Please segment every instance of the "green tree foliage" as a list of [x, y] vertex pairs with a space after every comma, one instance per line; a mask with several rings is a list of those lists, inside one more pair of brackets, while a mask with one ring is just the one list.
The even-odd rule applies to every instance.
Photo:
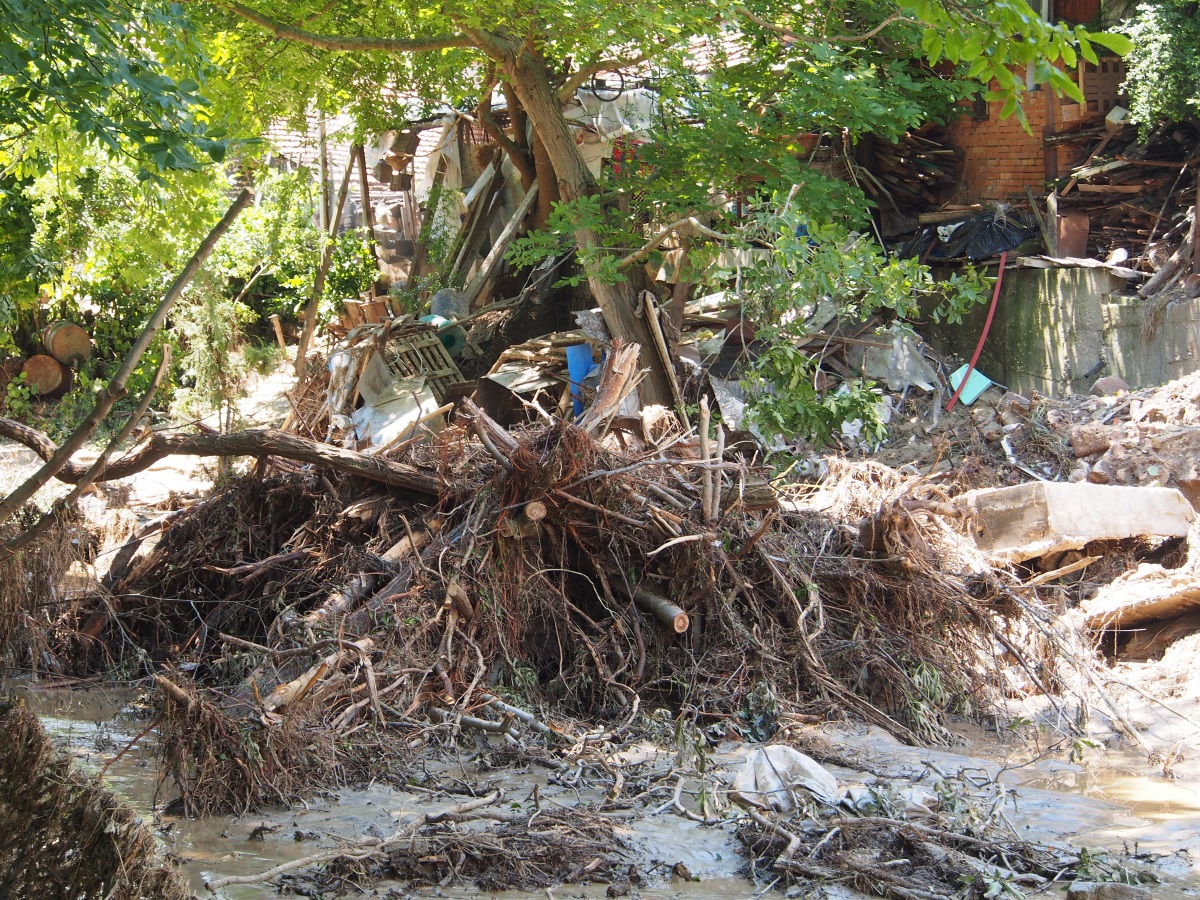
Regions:
[[35, 274], [39, 263], [33, 256], [32, 241], [35, 228], [31, 201], [24, 190], [28, 184], [9, 175], [0, 175], [0, 357], [17, 351], [16, 332], [19, 325], [21, 310], [30, 308], [36, 301], [38, 280]]
[[78, 133], [117, 154], [131, 154], [144, 163], [143, 178], [163, 169], [197, 169], [202, 155], [219, 161], [227, 145], [212, 136], [199, 114], [205, 106], [196, 77], [173, 78], [169, 72], [171, 63], [185, 63], [199, 73], [195, 48], [188, 44], [183, 9], [179, 4], [106, 0], [0, 0], [0, 147], [12, 157], [25, 142], [36, 144], [38, 129], [56, 120], [64, 121]]
[[[1007, 114], [1018, 111], [1025, 69], [1057, 91], [1076, 96], [1079, 89], [1053, 64], [1094, 57], [1093, 42], [1104, 44], [1111, 38], [1046, 23], [1024, 0], [978, 3], [971, 0], [858, 0], [817, 5], [768, 0], [712, 0], [708, 3], [614, 2], [607, 0], [448, 0], [426, 5], [390, 0], [369, 4], [322, 4], [315, 0], [209, 0], [203, 32], [223, 47], [230, 68], [264, 67], [274, 58], [313, 101], [337, 106], [356, 96], [361, 106], [377, 101], [384, 88], [488, 108], [494, 90], [503, 91], [518, 127], [504, 143], [525, 180], [537, 179], [544, 199], [560, 198], [553, 240], [571, 236], [591, 289], [614, 335], [648, 344], [652, 339], [634, 314], [632, 288], [621, 282], [629, 251], [646, 239], [627, 223], [654, 220], [654, 215], [631, 214], [631, 202], [614, 204], [626, 218], [624, 236], [602, 193], [585, 165], [563, 115], [563, 103], [599, 72], [647, 67], [678, 73], [698, 38], [718, 47], [739, 33], [761, 65], [752, 83], [738, 83], [738, 75], [715, 78], [713, 95], [700, 98], [706, 127], [737, 117], [743, 127], [712, 137], [730, 169], [752, 157], [782, 177], [788, 142], [782, 140], [784, 119], [776, 115], [791, 99], [813, 112], [810, 127], [858, 127], [887, 117], [899, 95], [917, 96], [902, 83], [914, 74], [888, 62], [922, 55], [931, 65], [947, 60], [986, 84], [995, 79]], [[703, 207], [689, 212], [719, 214], [728, 200], [715, 195], [731, 185], [713, 182], [708, 172], [662, 165], [654, 173], [661, 207], [687, 208], [707, 192]], [[665, 375], [654, 371], [643, 387], [651, 402], [668, 401]], [[681, 145], [676, 152], [696, 159], [705, 136], [693, 132], [691, 151]], [[284, 40], [279, 57], [264, 52], [264, 35]], [[752, 139], [750, 149], [737, 150], [729, 138]], [[537, 248], [526, 245], [516, 252], [527, 256]]]
[[324, 238], [315, 222], [318, 190], [311, 172], [303, 170], [286, 174], [264, 167], [255, 180], [256, 203], [242, 213], [213, 253], [207, 268], [224, 279], [223, 283], [256, 319], [275, 314], [294, 316], [312, 294], [315, 270]]
[[870, 236], [849, 232], [844, 226], [814, 222], [797, 204], [798, 192], [777, 196], [749, 221], [743, 233], [747, 251], [737, 273], [716, 273], [733, 276], [748, 320], [756, 323], [768, 347], [755, 362], [748, 381], [750, 415], [765, 433], [804, 438], [819, 444], [828, 441], [841, 421], [861, 419], [869, 436], [880, 440], [886, 431], [880, 416], [878, 392], [868, 380], [850, 380], [836, 392], [818, 391], [818, 362], [796, 348], [808, 334], [808, 322], [824, 312], [852, 322], [881, 312], [905, 319], [917, 318], [921, 299], [932, 302], [934, 319], [956, 321], [970, 308], [986, 300], [989, 281], [969, 267], [948, 281], [935, 281], [929, 268], [915, 259], [888, 258]]
[[45, 155], [41, 165], [24, 167], [25, 177], [0, 177], [0, 207], [14, 219], [0, 234], [0, 296], [0, 345], [14, 353], [18, 345], [28, 352], [39, 323], [38, 296], [49, 299], [48, 316], [80, 320], [85, 314], [93, 318], [98, 357], [103, 361], [123, 353], [140, 329], [149, 304], [153, 304], [225, 206], [227, 182], [220, 170], [164, 172], [156, 181], [138, 180], [138, 162], [70, 132], [61, 132], [53, 144], [58, 153]]
[[1134, 46], [1129, 56], [1127, 87], [1134, 119], [1146, 128], [1162, 120], [1177, 120], [1196, 116], [1200, 109], [1200, 30], [1200, 4], [1192, 0], [1159, 0], [1139, 5], [1129, 27]]

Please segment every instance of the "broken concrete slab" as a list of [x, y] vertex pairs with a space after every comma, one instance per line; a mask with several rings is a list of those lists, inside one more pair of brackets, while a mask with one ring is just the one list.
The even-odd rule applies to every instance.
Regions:
[[1000, 560], [1018, 562], [1058, 551], [1082, 548], [1092, 541], [1122, 539], [1140, 536], [1182, 537], [1187, 535], [1195, 514], [1185, 497], [1175, 489], [1106, 486], [1083, 483], [1032, 482], [1012, 487], [978, 490], [962, 495], [956, 502], [973, 517], [972, 531], [979, 549]]
[[1154, 660], [1161, 659], [1172, 644], [1185, 637], [1200, 632], [1200, 612], [1149, 624], [1144, 627], [1136, 629], [1121, 651], [1121, 658], [1127, 660]]
[[1143, 564], [1133, 571], [1119, 577], [1081, 605], [1085, 627], [1094, 631], [1137, 628], [1156, 622], [1179, 617], [1200, 610], [1200, 575], [1190, 570], [1170, 570], [1158, 565]]

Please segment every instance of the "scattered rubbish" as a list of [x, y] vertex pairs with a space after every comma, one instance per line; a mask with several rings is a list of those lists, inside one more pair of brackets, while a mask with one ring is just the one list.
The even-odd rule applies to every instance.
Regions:
[[919, 785], [900, 787], [890, 784], [875, 786], [856, 786], [848, 789], [840, 804], [862, 815], [879, 815], [886, 816], [898, 814], [905, 818], [934, 818], [941, 805], [937, 794]]
[[900, 250], [900, 255], [925, 260], [941, 260], [964, 259], [977, 261], [991, 258], [1003, 252], [1015, 250], [1039, 234], [1037, 226], [1026, 218], [1025, 214], [1011, 210], [1004, 212], [984, 212], [944, 224], [924, 228]]
[[584, 412], [583, 393], [583, 385], [586, 378], [591, 374], [594, 366], [591, 344], [581, 344], [571, 345], [565, 348], [574, 413], [578, 417]]
[[731, 796], [743, 803], [762, 809], [787, 814], [794, 812], [803, 804], [797, 802], [797, 793], [803, 791], [823, 804], [832, 805], [839, 801], [839, 791], [836, 779], [830, 772], [808, 756], [788, 746], [777, 744], [753, 751], [735, 777], [731, 787]]
[[894, 326], [888, 330], [892, 338], [892, 346], [885, 348], [871, 346], [867, 349], [863, 371], [866, 376], [884, 380], [890, 390], [900, 392], [912, 386], [918, 387], [925, 391], [933, 391], [938, 383], [936, 368], [923, 356], [919, 343], [910, 332], [898, 326]]

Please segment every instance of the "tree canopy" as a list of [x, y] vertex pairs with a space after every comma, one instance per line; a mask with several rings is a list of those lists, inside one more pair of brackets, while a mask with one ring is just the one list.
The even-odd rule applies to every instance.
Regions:
[[[145, 175], [156, 169], [197, 169], [208, 159], [221, 161], [226, 144], [211, 134], [202, 114], [206, 102], [200, 92], [203, 70], [194, 46], [190, 45], [183, 9], [178, 4], [120, 3], [109, 0], [0, 0], [0, 126], [0, 163], [22, 157], [23, 144], [35, 145], [45, 126], [66, 126], [117, 154], [132, 155], [147, 165]], [[168, 71], [173, 63], [187, 67], [190, 74], [176, 78]]]
[[1200, 111], [1200, 58], [1195, 50], [1200, 44], [1200, 4], [1194, 0], [1158, 0], [1139, 5], [1129, 25], [1134, 44], [1129, 60], [1129, 92], [1132, 112], [1136, 120], [1146, 126], [1162, 120], [1177, 120], [1196, 116]]
[[[818, 5], [765, 0], [708, 0], [702, 3], [588, 0], [454, 0], [421, 6], [402, 0], [332, 3], [315, 0], [192, 0], [199, 32], [220, 49], [229, 68], [268, 73], [262, 80], [295, 110], [317, 103], [331, 108], [354, 107], [368, 125], [385, 89], [469, 108], [478, 106], [485, 126], [493, 92], [504, 92], [514, 124], [511, 135], [495, 134], [527, 181], [538, 179], [542, 203], [561, 202], [553, 224], [561, 240], [576, 246], [590, 286], [615, 336], [649, 342], [621, 268], [632, 243], [640, 243], [626, 204], [618, 207], [626, 223], [621, 228], [579, 153], [562, 106], [596, 75], [616, 70], [645, 73], [663, 89], [648, 214], [667, 221], [679, 213], [721, 215], [721, 189], [757, 179], [769, 186], [793, 175], [788, 137], [811, 129], [845, 128], [851, 138], [867, 132], [898, 133], [923, 115], [925, 89], [962, 75], [993, 86], [1007, 113], [1019, 113], [1025, 79], [1013, 71], [1028, 70], [1036, 82], [1077, 97], [1076, 84], [1057, 66], [1095, 57], [1093, 42], [1111, 46], [1124, 39], [1046, 23], [1024, 0], [982, 3], [971, 0], [855, 0]], [[841, 205], [831, 184], [813, 192], [812, 205]], [[724, 65], [724, 49], [741, 45], [749, 66]], [[700, 42], [709, 48], [709, 72], [697, 71], [694, 51]], [[952, 89], [932, 91], [935, 107], [957, 99]], [[652, 379], [647, 393], [662, 401], [666, 388]], [[703, 134], [687, 125], [703, 119]]]

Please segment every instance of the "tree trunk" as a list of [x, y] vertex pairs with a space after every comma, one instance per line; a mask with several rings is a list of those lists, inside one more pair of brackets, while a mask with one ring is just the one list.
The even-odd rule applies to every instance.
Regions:
[[[527, 51], [515, 58], [510, 56], [504, 63], [504, 75], [520, 101], [553, 168], [562, 200], [569, 201], [593, 193], [596, 185], [572, 138], [558, 98], [547, 77], [544, 66]], [[599, 277], [595, 267], [586, 267], [590, 288], [601, 310], [610, 333], [616, 338], [645, 347], [655, 346], [646, 318], [635, 315], [636, 296], [629, 284], [610, 284]], [[641, 402], [648, 404], [659, 404], [669, 407], [673, 404], [667, 372], [653, 354], [646, 354], [643, 361], [650, 366], [648, 377], [640, 385]], [[596, 234], [586, 227], [575, 232], [576, 244], [583, 253], [597, 246]]]
[[544, 228], [553, 210], [553, 205], [561, 200], [556, 176], [551, 162], [543, 144], [534, 134], [532, 151], [539, 189], [538, 204], [529, 227], [531, 231]]

